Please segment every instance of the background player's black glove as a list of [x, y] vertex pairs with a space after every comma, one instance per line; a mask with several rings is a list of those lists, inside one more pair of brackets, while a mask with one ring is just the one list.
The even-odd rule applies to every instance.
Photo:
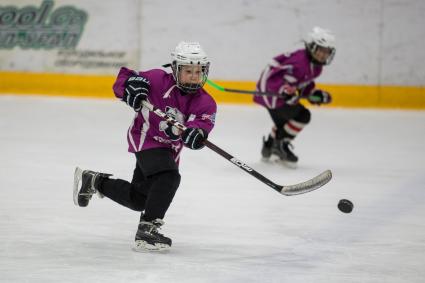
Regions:
[[332, 99], [330, 94], [328, 92], [321, 90], [314, 90], [313, 93], [308, 96], [308, 98], [307, 98], [310, 103], [318, 105], [322, 104], [326, 104], [331, 103]]
[[204, 147], [204, 142], [207, 138], [208, 137], [208, 133], [204, 130], [200, 128], [188, 128], [182, 133], [181, 137], [183, 142], [185, 146], [191, 149], [196, 149], [194, 150], [200, 149]]
[[125, 84], [124, 94], [122, 100], [125, 102], [137, 112], [141, 111], [142, 105], [142, 101], [147, 99], [149, 92], [150, 88], [150, 84], [149, 80], [140, 76], [137, 75], [129, 77], [126, 81]]

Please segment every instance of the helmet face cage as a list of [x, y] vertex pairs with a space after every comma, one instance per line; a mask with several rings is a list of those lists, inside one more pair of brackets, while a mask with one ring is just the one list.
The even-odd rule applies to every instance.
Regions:
[[[313, 62], [317, 64], [324, 65], [329, 65], [332, 61], [334, 57], [336, 51], [335, 44], [335, 38], [331, 31], [318, 27], [314, 27], [311, 33], [308, 34], [308, 38], [305, 42], [306, 48]], [[325, 61], [321, 62], [316, 59], [316, 53], [319, 47], [324, 48], [329, 50], [329, 54]]]
[[[173, 61], [172, 64], [173, 75], [177, 85], [177, 87], [187, 93], [194, 93], [196, 92], [203, 87], [206, 82], [208, 77], [209, 67], [210, 63], [209, 62], [205, 64], [199, 64], [201, 63], [196, 64], [178, 63], [177, 61]], [[201, 68], [201, 75], [200, 73], [201, 79], [196, 83], [192, 83], [182, 82], [181, 79], [181, 75], [183, 68], [184, 67], [188, 67], [192, 68], [192, 74], [193, 76], [195, 72], [199, 65]]]
[[[171, 53], [172, 61], [171, 67], [173, 71], [173, 75], [177, 85], [177, 87], [187, 93], [194, 93], [201, 89], [207, 80], [209, 69], [210, 63], [208, 58], [206, 54], [203, 50], [198, 42], [188, 42], [182, 41], [176, 46], [175, 51]], [[191, 74], [184, 73], [189, 67]], [[197, 80], [192, 80], [193, 76], [199, 76]], [[190, 82], [186, 81], [188, 74], [190, 78]], [[185, 77], [185, 81], [181, 81], [183, 76]], [[199, 71], [201, 72], [199, 75]]]
[[[335, 48], [331, 47], [323, 46], [319, 45], [314, 42], [310, 42], [312, 43], [306, 43], [306, 47], [309, 53], [313, 60], [316, 64], [325, 65], [329, 65], [332, 61], [334, 57], [336, 50]], [[319, 62], [319, 61], [315, 59], [315, 54], [318, 48], [319, 47], [326, 48], [330, 50], [329, 56], [326, 58], [325, 62]]]

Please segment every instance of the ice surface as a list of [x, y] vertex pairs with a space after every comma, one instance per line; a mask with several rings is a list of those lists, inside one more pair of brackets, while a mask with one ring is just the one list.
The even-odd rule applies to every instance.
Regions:
[[[306, 180], [326, 169], [333, 170], [334, 179], [322, 189], [303, 195], [284, 197], [208, 149], [197, 151], [183, 150], [181, 164], [182, 183], [167, 214], [162, 232], [173, 239], [173, 248], [167, 253], [136, 253], [131, 250], [139, 214], [106, 199], [94, 199], [87, 208], [75, 207], [72, 200], [72, 179], [75, 166], [111, 173], [118, 178], [130, 179], [135, 161], [131, 154], [127, 154], [126, 131], [134, 113], [122, 103], [110, 100], [70, 99], [34, 97], [0, 96], [0, 282], [296, 282], [425, 282], [425, 242], [425, 112], [406, 111], [355, 110], [320, 108], [312, 109], [312, 122], [295, 141], [295, 151], [300, 157], [299, 169], [293, 170], [278, 165], [262, 163], [259, 154], [262, 135], [268, 133], [272, 122], [264, 109], [256, 106], [240, 106], [220, 105], [215, 129], [210, 136], [210, 140], [272, 180], [281, 184], [290, 184]], [[340, 198], [352, 199], [355, 207], [351, 214], [343, 214], [336, 209]]]

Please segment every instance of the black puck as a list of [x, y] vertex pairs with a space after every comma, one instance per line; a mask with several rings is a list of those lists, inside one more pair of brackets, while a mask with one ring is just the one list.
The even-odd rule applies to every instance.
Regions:
[[341, 199], [338, 204], [338, 208], [341, 212], [346, 213], [351, 213], [353, 209], [353, 204], [350, 200], [346, 199]]

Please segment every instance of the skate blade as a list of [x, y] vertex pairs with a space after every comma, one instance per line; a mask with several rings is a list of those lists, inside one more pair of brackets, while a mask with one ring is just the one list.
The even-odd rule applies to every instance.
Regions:
[[135, 245], [133, 246], [132, 250], [136, 252], [165, 252], [169, 250], [170, 248], [170, 246], [166, 244], [158, 243], [157, 243], [154, 245], [150, 244], [145, 241], [140, 240], [136, 240], [138, 241], [135, 241]]
[[79, 187], [82, 177], [83, 170], [78, 167], [77, 166], [74, 173], [74, 177], [73, 194], [73, 200], [75, 205], [78, 206], [79, 206], [78, 201], [78, 197]]

